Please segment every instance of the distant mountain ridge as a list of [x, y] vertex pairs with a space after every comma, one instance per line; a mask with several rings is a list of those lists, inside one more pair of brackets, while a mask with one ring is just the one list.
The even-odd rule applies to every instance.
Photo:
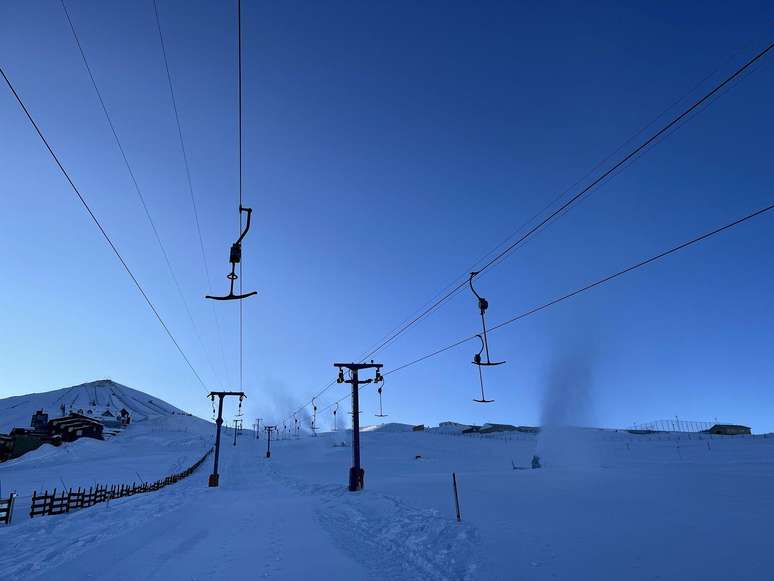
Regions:
[[66, 414], [81, 410], [85, 413], [91, 411], [93, 416], [98, 416], [109, 410], [114, 414], [123, 408], [128, 409], [133, 421], [141, 421], [146, 419], [172, 415], [184, 414], [185, 412], [159, 398], [108, 379], [104, 379], [46, 392], [28, 394], [0, 399], [0, 433], [6, 433], [14, 427], [28, 426], [32, 415], [36, 410], [43, 409], [52, 418], [62, 416], [62, 405]]

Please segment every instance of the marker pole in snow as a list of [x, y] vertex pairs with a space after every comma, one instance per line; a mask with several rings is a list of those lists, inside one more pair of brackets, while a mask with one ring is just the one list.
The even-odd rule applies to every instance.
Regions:
[[459, 502], [458, 490], [457, 486], [456, 473], [452, 472], [453, 480], [453, 484], [454, 496], [456, 512], [456, 518], [457, 522], [461, 522], [461, 518]]
[[213, 402], [215, 397], [219, 397], [218, 412], [216, 423], [216, 435], [213, 472], [209, 477], [208, 483], [210, 487], [217, 487], [219, 484], [219, 478], [218, 467], [220, 446], [221, 434], [221, 430], [223, 422], [222, 414], [223, 408], [223, 399], [227, 396], [237, 396], [241, 400], [247, 397], [243, 392], [232, 392], [223, 391], [221, 392], [210, 392], [208, 395]]
[[[349, 478], [349, 491], [357, 491], [362, 489], [364, 485], [364, 470], [361, 466], [360, 457], [359, 414], [359, 387], [362, 385], [382, 381], [380, 370], [383, 365], [372, 361], [369, 363], [334, 363], [334, 367], [338, 367], [339, 371], [337, 383], [351, 383], [352, 389], [353, 443], [352, 442], [353, 456], [353, 465], [350, 469]], [[359, 380], [359, 370], [372, 368], [376, 370], [376, 375], [374, 379]], [[351, 373], [351, 377], [348, 381], [344, 379], [344, 368], [348, 369]]]

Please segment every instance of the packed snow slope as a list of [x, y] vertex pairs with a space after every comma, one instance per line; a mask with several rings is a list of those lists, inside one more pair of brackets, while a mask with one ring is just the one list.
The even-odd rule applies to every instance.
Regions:
[[106, 441], [84, 438], [57, 447], [47, 444], [18, 458], [0, 463], [0, 495], [6, 497], [11, 490], [18, 494], [13, 524], [28, 517], [30, 497], [36, 491], [88, 488], [97, 485], [128, 484], [154, 481], [185, 469], [201, 457], [212, 445], [214, 430], [213, 423], [188, 415], [162, 400], [108, 380], [104, 380], [53, 391], [8, 398], [0, 400], [0, 431], [29, 425], [33, 412], [42, 409], [54, 417], [61, 415], [60, 405], [65, 404], [65, 411], [90, 410], [95, 418], [108, 408], [114, 413], [126, 407], [133, 421], [126, 429], [112, 430], [116, 434]]
[[14, 427], [29, 426], [32, 414], [37, 410], [43, 409], [52, 418], [61, 416], [61, 406], [65, 405], [65, 412], [91, 409], [95, 416], [109, 409], [114, 413], [124, 408], [128, 409], [133, 421], [162, 417], [184, 413], [179, 409], [158, 398], [109, 380], [100, 380], [47, 392], [30, 394], [0, 399], [0, 433], [7, 433]]
[[[535, 434], [492, 434], [485, 437], [433, 432], [410, 432], [386, 429], [361, 434], [366, 490], [352, 494], [345, 489], [351, 458], [350, 433], [343, 431], [272, 442], [272, 458], [265, 459], [266, 441], [245, 430], [233, 447], [233, 431], [225, 430], [221, 458], [221, 487], [207, 488], [211, 459], [189, 478], [157, 492], [122, 499], [66, 515], [30, 519], [22, 515], [11, 526], [0, 529], [0, 579], [100, 579], [150, 580], [258, 578], [336, 580], [654, 580], [771, 579], [774, 563], [769, 534], [774, 511], [774, 436], [731, 437], [679, 434], [640, 435], [600, 430], [554, 429]], [[100, 444], [124, 459], [104, 466], [129, 472], [135, 464], [149, 470], [154, 460], [131, 449], [154, 450], [165, 471], [181, 449], [167, 424], [162, 431], [132, 431]], [[451, 482], [452, 471], [458, 476], [462, 522], [456, 523]], [[538, 470], [524, 469], [536, 453], [545, 467]], [[188, 441], [193, 448], [207, 443], [203, 433]], [[19, 464], [3, 471], [7, 479], [24, 466]], [[88, 467], [91, 451], [73, 464]], [[52, 476], [61, 459], [46, 468]], [[161, 453], [170, 437], [169, 455]]]
[[26, 518], [33, 489], [39, 492], [66, 489], [88, 488], [97, 485], [128, 484], [153, 481], [181, 471], [194, 463], [212, 446], [214, 424], [189, 416], [168, 416], [152, 418], [132, 424], [116, 436], [107, 441], [84, 438], [57, 447], [47, 444], [20, 457], [0, 463], [0, 490], [6, 498], [9, 491], [15, 491], [18, 495], [14, 517], [14, 524]]

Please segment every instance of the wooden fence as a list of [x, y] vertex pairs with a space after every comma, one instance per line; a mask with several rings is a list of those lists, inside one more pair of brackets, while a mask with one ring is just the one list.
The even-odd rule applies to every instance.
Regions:
[[16, 497], [16, 494], [12, 492], [7, 499], [0, 498], [0, 524], [9, 524], [11, 520], [14, 502]]
[[[151, 483], [113, 485], [109, 487], [106, 485], [91, 487], [87, 490], [79, 488], [75, 491], [71, 489], [58, 492], [55, 488], [50, 494], [47, 489], [43, 494], [33, 491], [29, 513], [31, 518], [39, 516], [64, 514], [111, 500], [158, 490], [168, 485], [173, 484], [191, 475], [206, 459], [212, 451], [211, 448], [195, 463], [183, 471]], [[0, 499], [0, 522], [3, 522], [3, 502], [10, 502], [6, 519], [6, 524], [10, 522], [13, 497], [7, 501]]]

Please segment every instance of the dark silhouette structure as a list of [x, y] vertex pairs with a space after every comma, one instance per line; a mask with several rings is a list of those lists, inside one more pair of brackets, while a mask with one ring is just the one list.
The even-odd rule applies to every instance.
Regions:
[[716, 435], [751, 435], [751, 428], [747, 426], [730, 424], [716, 424], [704, 432], [705, 433]]
[[[339, 370], [337, 382], [351, 384], [352, 390], [353, 442], [353, 465], [350, 469], [349, 478], [349, 491], [360, 491], [364, 485], [364, 470], [361, 466], [360, 455], [359, 414], [359, 389], [360, 385], [384, 381], [380, 371], [383, 365], [372, 361], [368, 363], [333, 363]], [[375, 369], [375, 379], [359, 380], [359, 371], [364, 369]], [[350, 370], [350, 379], [345, 380], [343, 368]]]
[[41, 409], [36, 411], [32, 416], [29, 427], [14, 427], [8, 435], [0, 434], [0, 462], [18, 457], [47, 443], [58, 446], [63, 442], [71, 442], [83, 437], [88, 437], [96, 439], [103, 439], [104, 424], [98, 419], [89, 417], [85, 414], [73, 412], [61, 418], [49, 419], [49, 415]]
[[267, 433], [267, 447], [266, 458], [270, 458], [271, 456], [271, 448], [270, 450], [271, 442], [271, 435], [277, 428], [277, 426], [265, 426], [264, 430], [265, 429]]
[[228, 295], [222, 296], [216, 296], [206, 295], [206, 298], [216, 300], [241, 300], [258, 293], [254, 291], [242, 294], [234, 294], [234, 283], [239, 277], [236, 273], [236, 265], [241, 262], [241, 243], [249, 230], [251, 222], [251, 217], [252, 209], [243, 207], [240, 203], [239, 211], [247, 213], [246, 225], [237, 241], [231, 246], [230, 253], [230, 261], [232, 269], [227, 278], [230, 282], [230, 290]]
[[383, 378], [380, 386], [379, 386], [377, 390], [379, 401], [379, 413], [374, 415], [377, 417], [387, 417], [387, 414], [384, 414], [383, 409], [382, 397], [384, 381]]
[[[482, 334], [477, 335], [481, 342], [481, 350], [474, 355], [473, 364], [478, 366], [481, 394], [481, 399], [472, 400], [479, 403], [490, 403], [495, 401], [486, 399], [484, 392], [483, 374], [482, 373], [481, 366], [497, 366], [505, 363], [505, 361], [496, 362], [492, 362], [490, 358], [486, 325], [485, 318], [485, 313], [489, 306], [488, 301], [477, 293], [472, 283], [474, 278], [480, 272], [471, 272], [469, 276], [469, 285], [471, 290], [477, 299], [482, 323]], [[481, 356], [484, 351], [486, 356], [486, 361], [483, 361]]]
[[235, 396], [240, 398], [240, 402], [247, 397], [243, 392], [222, 391], [218, 392], [210, 392], [208, 395], [213, 403], [215, 396], [219, 398], [218, 410], [216, 422], [216, 436], [213, 473], [209, 476], [208, 485], [211, 487], [217, 487], [219, 484], [219, 478], [218, 467], [220, 446], [221, 434], [221, 430], [223, 422], [222, 414], [223, 408], [223, 398], [229, 396]]

